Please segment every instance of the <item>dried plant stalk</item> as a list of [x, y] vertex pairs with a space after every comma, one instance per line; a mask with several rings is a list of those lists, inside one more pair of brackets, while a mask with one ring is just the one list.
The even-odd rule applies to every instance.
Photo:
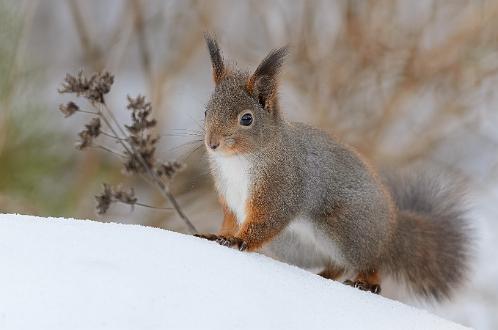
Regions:
[[[87, 113], [95, 115], [79, 134], [80, 140], [76, 147], [81, 150], [91, 147], [99, 148], [118, 156], [123, 159], [124, 171], [128, 174], [134, 174], [144, 178], [146, 182], [158, 189], [165, 199], [171, 203], [173, 208], [186, 225], [191, 233], [197, 233], [196, 228], [182, 210], [169, 188], [169, 182], [178, 171], [184, 168], [184, 165], [178, 162], [159, 162], [156, 158], [156, 146], [160, 138], [151, 133], [150, 129], [156, 126], [157, 121], [151, 117], [152, 109], [151, 103], [146, 101], [145, 97], [139, 95], [135, 98], [128, 96], [128, 104], [127, 108], [131, 113], [131, 125], [121, 125], [109, 108], [105, 100], [105, 95], [110, 92], [115, 77], [108, 72], [96, 73], [87, 78], [81, 71], [76, 75], [67, 74], [65, 78], [59, 93], [70, 93], [86, 99], [95, 111], [82, 110], [80, 106], [72, 101], [58, 108], [64, 114], [66, 118], [78, 112]], [[126, 190], [121, 187], [113, 189], [110, 185], [104, 184], [104, 192], [96, 197], [97, 201], [97, 210], [99, 214], [106, 213], [111, 203], [118, 202], [133, 205], [148, 207], [152, 206], [138, 202], [133, 190]], [[122, 148], [121, 152], [94, 142], [101, 134], [114, 139]], [[101, 127], [106, 128], [110, 133], [102, 132]]]

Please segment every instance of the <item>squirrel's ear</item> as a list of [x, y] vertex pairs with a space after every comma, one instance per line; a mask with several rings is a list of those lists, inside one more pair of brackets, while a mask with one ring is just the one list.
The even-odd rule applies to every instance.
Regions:
[[205, 40], [210, 54], [213, 71], [213, 78], [215, 83], [218, 84], [222, 79], [226, 72], [225, 66], [223, 60], [220, 49], [216, 40], [209, 34], [205, 34]]
[[263, 60], [249, 79], [247, 83], [247, 89], [250, 94], [257, 98], [261, 106], [271, 112], [277, 105], [278, 74], [283, 64], [285, 58], [288, 52], [288, 47], [283, 47], [279, 49], [271, 51]]

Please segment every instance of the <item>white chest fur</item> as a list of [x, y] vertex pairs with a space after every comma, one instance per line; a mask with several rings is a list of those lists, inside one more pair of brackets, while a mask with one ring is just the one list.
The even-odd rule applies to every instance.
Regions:
[[224, 199], [231, 211], [236, 215], [237, 221], [239, 224], [244, 222], [246, 215], [246, 205], [250, 191], [250, 162], [245, 156], [235, 155], [226, 156], [212, 155], [211, 157], [211, 161], [215, 177], [215, 180], [218, 191]]

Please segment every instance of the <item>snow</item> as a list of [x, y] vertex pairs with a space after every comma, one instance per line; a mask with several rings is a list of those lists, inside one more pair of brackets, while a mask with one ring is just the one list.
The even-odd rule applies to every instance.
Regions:
[[190, 236], [148, 227], [68, 219], [43, 218], [17, 215], [0, 215], [0, 329], [264, 329], [459, 329], [463, 327], [426, 312], [383, 297], [360, 291], [255, 253], [244, 253]]

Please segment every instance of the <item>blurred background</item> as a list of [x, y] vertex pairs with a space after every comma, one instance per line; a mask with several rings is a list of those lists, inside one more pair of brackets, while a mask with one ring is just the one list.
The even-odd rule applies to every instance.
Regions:
[[[139, 199], [157, 206], [169, 206], [161, 196], [140, 181], [122, 174], [120, 162], [101, 150], [76, 151], [77, 133], [89, 119], [80, 113], [66, 119], [57, 109], [59, 105], [75, 98], [56, 93], [66, 73], [75, 73], [81, 69], [88, 73], [106, 69], [115, 75], [115, 82], [107, 103], [122, 122], [127, 122], [126, 95], [144, 94], [151, 100], [161, 137], [159, 154], [162, 159], [184, 161], [188, 167], [172, 181], [172, 188], [185, 212], [201, 232], [217, 230], [222, 220], [201, 144], [194, 133], [201, 130], [204, 108], [213, 87], [210, 64], [203, 40], [205, 30], [215, 33], [227, 59], [241, 68], [253, 69], [271, 49], [290, 43], [292, 50], [282, 76], [281, 105], [289, 119], [313, 124], [333, 133], [355, 146], [378, 165], [405, 168], [423, 164], [443, 173], [458, 176], [467, 183], [473, 224], [477, 239], [474, 268], [469, 285], [451, 301], [440, 305], [421, 305], [430, 311], [463, 324], [482, 329], [498, 329], [498, 94], [498, 0], [399, 1], [391, 0], [359, 1], [206, 1], [76, 0], [12, 1], [0, 0], [0, 212], [69, 217], [143, 224], [183, 232], [188, 231], [174, 212], [114, 206], [105, 217], [96, 215], [94, 195], [101, 193], [101, 182], [122, 183], [135, 186]], [[387, 289], [387, 295], [414, 305], [421, 304]]]

